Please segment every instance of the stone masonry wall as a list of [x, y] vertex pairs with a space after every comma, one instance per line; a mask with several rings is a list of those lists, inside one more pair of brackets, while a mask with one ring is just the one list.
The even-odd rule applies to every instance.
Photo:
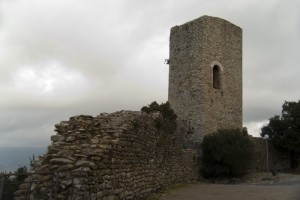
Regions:
[[[254, 160], [253, 164], [251, 168], [252, 171], [265, 171], [267, 167], [267, 155], [266, 144], [266, 140], [256, 137], [252, 137], [252, 140], [254, 144]], [[269, 169], [284, 170], [290, 169], [290, 159], [289, 154], [285, 153], [286, 152], [281, 152], [276, 149], [271, 142], [272, 141], [268, 141], [269, 162]]]
[[[179, 26], [176, 26], [171, 29], [170, 39], [169, 78], [169, 101], [172, 108], [173, 108], [179, 119], [187, 120], [194, 131], [193, 138], [194, 141], [201, 141], [204, 135], [217, 131], [219, 129], [242, 129], [242, 29], [239, 27], [225, 20], [219, 18], [207, 16], [204, 16]], [[213, 87], [213, 67], [217, 65], [220, 73], [220, 88], [217, 89]]]
[[[34, 169], [36, 173], [27, 178], [27, 181], [38, 181], [32, 184], [25, 183], [20, 186], [20, 190], [15, 193], [15, 199], [20, 200], [26, 198], [30, 191], [31, 199], [48, 199], [56, 193], [58, 199], [82, 199], [88, 189], [89, 199], [93, 200], [98, 199], [104, 200], [129, 199], [140, 199], [148, 195], [157, 190], [174, 183], [188, 182], [196, 179], [195, 167], [196, 155], [193, 150], [183, 150], [180, 135], [178, 132], [173, 135], [163, 133], [156, 126], [156, 120], [162, 116], [158, 113], [154, 114], [147, 114], [143, 112], [123, 111], [107, 114], [101, 114], [97, 117], [87, 116], [79, 116], [71, 117], [69, 121], [63, 121], [56, 125], [56, 134], [51, 137], [52, 143], [48, 148], [48, 152], [39, 161], [40, 165]], [[53, 182], [56, 188], [57, 189], [53, 189]]]

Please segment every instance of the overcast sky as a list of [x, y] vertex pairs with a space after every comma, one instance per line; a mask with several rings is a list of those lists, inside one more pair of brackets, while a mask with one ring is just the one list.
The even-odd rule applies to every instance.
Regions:
[[111, 112], [119, 110], [137, 110], [155, 100], [159, 102], [167, 102], [168, 74], [168, 66], [163, 64], [164, 60], [169, 57], [169, 32], [171, 27], [179, 25], [204, 15], [221, 17], [243, 28], [243, 98], [244, 126], [248, 127], [250, 134], [257, 134], [260, 126], [272, 116], [281, 112], [281, 106], [285, 100], [294, 101], [299, 100], [300, 70], [300, 0], [235, 0], [231, 1], [219, 0], [109, 0], [0, 0], [0, 146], [47, 146], [50, 142], [50, 136], [54, 134], [54, 124], [75, 115], [84, 114], [95, 116], [102, 112]]

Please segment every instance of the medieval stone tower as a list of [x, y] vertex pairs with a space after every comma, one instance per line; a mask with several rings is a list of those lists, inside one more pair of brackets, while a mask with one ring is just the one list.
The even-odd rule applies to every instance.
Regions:
[[204, 135], [212, 133], [219, 129], [242, 129], [242, 29], [239, 27], [225, 20], [219, 18], [207, 16], [204, 16], [180, 26], [176, 26], [171, 29], [170, 41], [169, 76], [169, 101], [178, 116], [179, 120], [185, 120], [189, 125], [193, 141], [201, 141]]

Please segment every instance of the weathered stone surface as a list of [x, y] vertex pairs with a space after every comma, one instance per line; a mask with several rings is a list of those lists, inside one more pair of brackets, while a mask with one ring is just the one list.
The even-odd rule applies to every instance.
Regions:
[[27, 197], [25, 196], [17, 196], [19, 197], [15, 197], [14, 200], [26, 200]]
[[64, 158], [54, 158], [50, 160], [50, 163], [53, 164], [71, 164], [74, 162], [72, 160]]
[[30, 186], [30, 184], [28, 183], [24, 183], [19, 186], [20, 190], [28, 190]]
[[[280, 151], [274, 147], [270, 141], [268, 143], [268, 158], [270, 169], [283, 170], [290, 169], [290, 156], [287, 152]], [[265, 171], [267, 167], [266, 162], [267, 158], [266, 151], [266, 140], [262, 138], [252, 137], [252, 140], [254, 144], [254, 150], [255, 158], [253, 161], [251, 169], [253, 171]]]
[[[48, 153], [42, 157], [40, 167], [36, 167], [36, 172], [40, 174], [30, 176], [28, 180], [35, 181], [35, 187], [32, 192], [36, 199], [47, 200], [54, 183], [59, 183], [59, 190], [57, 190], [62, 199], [69, 199], [73, 189], [82, 193], [88, 188], [89, 194], [98, 199], [138, 199], [147, 196], [158, 189], [173, 183], [186, 182], [196, 179], [195, 166], [195, 159], [196, 153], [192, 150], [189, 151], [182, 149], [181, 143], [182, 133], [178, 131], [172, 135], [164, 133], [156, 127], [156, 120], [159, 114], [151, 115], [142, 112], [122, 111], [104, 115], [100, 115], [94, 118], [82, 116], [70, 118], [69, 122], [63, 122], [63, 128], [58, 125], [55, 127], [63, 132], [59, 133], [64, 136], [59, 141], [55, 140], [48, 148]], [[18, 197], [26, 192], [26, 188], [24, 184], [15, 197]], [[102, 131], [100, 132], [96, 129], [90, 128], [95, 124], [101, 124]], [[132, 121], [138, 122], [139, 126], [133, 126]], [[50, 173], [43, 174], [46, 171]]]
[[46, 175], [42, 176], [41, 180], [44, 181], [48, 181], [53, 177], [50, 175], [44, 174]]
[[68, 165], [63, 165], [58, 167], [57, 170], [58, 171], [63, 171], [70, 170], [74, 168], [74, 165], [70, 164], [66, 164]]
[[70, 142], [75, 141], [75, 137], [73, 136], [69, 136], [66, 140], [66, 142]]
[[96, 165], [95, 164], [94, 162], [88, 161], [80, 160], [75, 163], [75, 167], [88, 167], [94, 169]]
[[[184, 120], [190, 127], [190, 140], [195, 141], [201, 141], [205, 134], [209, 134], [220, 129], [242, 129], [242, 29], [235, 25], [225, 20], [219, 18], [207, 16], [204, 16], [179, 26], [171, 28], [170, 43], [169, 74], [169, 95], [168, 99], [172, 107], [180, 120]], [[219, 85], [218, 89], [213, 86], [217, 79]], [[214, 69], [219, 73], [214, 77]]]
[[51, 141], [55, 142], [59, 141], [63, 141], [64, 140], [64, 136], [60, 135], [52, 135], [51, 137]]
[[29, 191], [26, 189], [21, 190], [23, 189], [21, 189], [17, 191], [13, 194], [16, 196], [26, 196], [27, 195]]

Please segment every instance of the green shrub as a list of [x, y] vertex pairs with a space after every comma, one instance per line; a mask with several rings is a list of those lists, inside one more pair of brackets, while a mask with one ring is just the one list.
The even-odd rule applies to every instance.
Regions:
[[162, 130], [166, 133], [173, 134], [176, 128], [176, 119], [177, 117], [175, 113], [171, 107], [170, 106], [169, 102], [159, 104], [155, 101], [153, 102], [147, 106], [143, 106], [141, 109], [141, 111], [148, 113], [159, 112], [162, 114], [163, 118], [164, 119], [160, 119], [158, 118], [156, 122], [156, 126], [157, 128]]
[[231, 177], [240, 176], [246, 174], [248, 170], [252, 160], [253, 154], [253, 144], [249, 136], [239, 130], [219, 130], [218, 132], [204, 137], [202, 145], [202, 152], [203, 150], [202, 161], [203, 165], [201, 170], [204, 177]]

